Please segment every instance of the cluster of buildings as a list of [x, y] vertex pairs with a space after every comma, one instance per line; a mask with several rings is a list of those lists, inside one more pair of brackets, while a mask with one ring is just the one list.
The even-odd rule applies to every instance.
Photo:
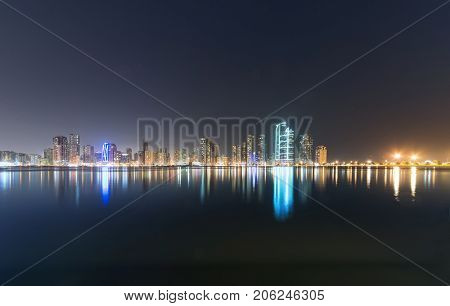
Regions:
[[[323, 165], [327, 164], [327, 147], [318, 145], [315, 149], [311, 135], [307, 134], [295, 136], [293, 130], [288, 127], [287, 123], [283, 122], [275, 126], [275, 131], [274, 138], [270, 144], [266, 143], [266, 134], [252, 135], [253, 134], [246, 135], [245, 139], [242, 143], [232, 145], [231, 150], [231, 156], [221, 153], [219, 144], [208, 138], [200, 138], [198, 147], [190, 150], [184, 148], [175, 150], [173, 159], [166, 149], [151, 150], [147, 143], [143, 144], [144, 151], [138, 152], [134, 162], [139, 165], [153, 166], [170, 165], [192, 165], [215, 166], [255, 166], [278, 165], [286, 166], [293, 165]], [[272, 150], [268, 153], [269, 145]]]
[[[52, 146], [45, 149], [43, 155], [18, 153], [7, 151], [0, 151], [0, 165], [63, 166], [121, 165], [130, 166], [159, 166], [182, 165], [215, 166], [244, 166], [291, 165], [299, 164], [306, 165], [327, 165], [327, 148], [323, 146], [314, 147], [312, 138], [309, 134], [299, 135], [295, 138], [294, 131], [284, 122], [275, 126], [274, 139], [268, 145], [264, 134], [256, 135], [248, 134], [243, 142], [232, 146], [230, 156], [221, 153], [219, 145], [209, 138], [200, 138], [198, 147], [192, 148], [180, 148], [171, 153], [165, 148], [154, 149], [147, 143], [143, 144], [142, 150], [134, 153], [132, 149], [128, 148], [124, 151], [120, 151], [114, 143], [104, 143], [100, 151], [96, 151], [93, 145], [81, 145], [79, 134], [71, 134], [67, 136], [55, 136], [52, 140]], [[270, 144], [270, 155], [267, 150]]]

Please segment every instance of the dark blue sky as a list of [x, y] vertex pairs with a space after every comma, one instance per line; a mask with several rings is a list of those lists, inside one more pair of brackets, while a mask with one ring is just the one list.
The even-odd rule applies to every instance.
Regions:
[[[203, 116], [264, 116], [444, 2], [435, 0], [419, 1], [312, 1], [32, 1], [16, 0], [11, 2], [15, 7], [186, 115], [196, 118]], [[450, 93], [450, 5], [448, 5], [279, 113], [279, 115], [309, 115], [314, 118], [312, 132], [318, 143], [327, 144], [332, 159], [384, 158], [386, 153], [395, 149], [414, 150], [431, 157], [445, 159], [450, 153]], [[136, 147], [136, 118], [171, 116], [175, 115], [126, 83], [0, 3], [0, 149], [41, 153], [55, 135], [79, 132], [83, 144], [94, 144], [97, 149], [104, 140], [115, 142], [122, 150], [127, 146]]]

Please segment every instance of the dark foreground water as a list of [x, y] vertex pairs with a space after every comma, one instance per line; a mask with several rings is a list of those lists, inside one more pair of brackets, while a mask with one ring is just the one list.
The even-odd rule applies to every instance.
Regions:
[[142, 195], [148, 193], [100, 225], [11, 281], [10, 285], [214, 285], [220, 284], [233, 285], [367, 285], [440, 285], [440, 281], [317, 203], [314, 199], [335, 211], [444, 281], [450, 282], [450, 171], [409, 169], [257, 168], [239, 169], [235, 168], [211, 169], [174, 168], [145, 170], [116, 170], [108, 169], [86, 170], [14, 171], [0, 170], [0, 282], [3, 283], [103, 219]]

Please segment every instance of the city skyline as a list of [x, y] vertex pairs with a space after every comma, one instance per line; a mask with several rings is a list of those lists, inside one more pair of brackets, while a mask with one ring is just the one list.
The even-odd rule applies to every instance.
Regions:
[[248, 133], [241, 144], [233, 144], [230, 148], [221, 150], [220, 145], [213, 140], [205, 137], [198, 138], [197, 144], [190, 148], [182, 146], [168, 148], [164, 147], [156, 147], [147, 142], [143, 142], [140, 151], [129, 147], [120, 150], [116, 144], [108, 142], [103, 143], [99, 151], [92, 145], [81, 143], [79, 134], [71, 133], [67, 136], [53, 136], [52, 141], [52, 146], [44, 149], [42, 154], [31, 154], [6, 150], [0, 151], [0, 166], [95, 166], [115, 165], [130, 166], [174, 166], [178, 165], [195, 166], [294, 166], [302, 165], [311, 166], [394, 166], [398, 165], [409, 166], [450, 166], [450, 162], [428, 158], [416, 152], [405, 153], [399, 150], [391, 152], [389, 158], [382, 160], [375, 160], [371, 158], [363, 160], [342, 160], [329, 158], [328, 147], [320, 143], [314, 147], [315, 142], [310, 132], [295, 134], [286, 121], [275, 124], [272, 143], [267, 143], [265, 133], [254, 134]]
[[[194, 146], [189, 148], [182, 145], [177, 147], [155, 147], [155, 144], [144, 141], [133, 155], [133, 148], [128, 147], [121, 151], [115, 143], [107, 142], [103, 143], [99, 151], [92, 145], [82, 143], [79, 134], [71, 133], [67, 136], [53, 136], [52, 141], [52, 146], [43, 149], [43, 155], [37, 154], [18, 153], [13, 151], [0, 151], [0, 163], [11, 166], [16, 165], [69, 166], [92, 164], [110, 165], [114, 164], [150, 166], [155, 165], [202, 165], [206, 166], [213, 165], [242, 165], [251, 166], [308, 164], [312, 165], [315, 162], [323, 165], [327, 164], [327, 157], [312, 159], [311, 154], [307, 159], [303, 156], [305, 151], [312, 150], [312, 138], [309, 133], [294, 135], [294, 131], [288, 127], [287, 121], [275, 125], [275, 136], [271, 143], [266, 142], [266, 135], [262, 133], [255, 134], [247, 133], [241, 145], [232, 144], [231, 148], [221, 148], [219, 144], [210, 138], [200, 137]], [[302, 139], [311, 139], [306, 144]], [[284, 129], [284, 133], [280, 133], [280, 126]], [[284, 137], [281, 145], [280, 139]], [[320, 146], [327, 150], [325, 146]]]

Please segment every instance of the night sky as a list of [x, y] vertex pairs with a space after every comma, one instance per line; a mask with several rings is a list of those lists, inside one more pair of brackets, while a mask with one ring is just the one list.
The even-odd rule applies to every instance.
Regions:
[[[263, 117], [441, 4], [444, 0], [366, 1], [313, 0], [309, 1], [68, 1], [61, 0], [44, 1], [9, 0], [15, 7], [187, 116], [258, 116]], [[317, 143], [328, 145], [330, 159], [387, 158], [386, 154], [398, 149], [406, 153], [416, 151], [424, 157], [446, 159], [450, 154], [450, 8], [449, 4], [280, 112], [280, 116], [307, 115], [314, 117], [311, 131]], [[52, 136], [73, 132], [80, 133], [82, 144], [94, 144], [97, 150], [105, 140], [116, 143], [120, 149], [130, 146], [136, 149], [136, 117], [176, 117], [175, 114], [5, 6], [0, 3], [0, 149], [42, 154], [44, 148], [50, 146]]]

